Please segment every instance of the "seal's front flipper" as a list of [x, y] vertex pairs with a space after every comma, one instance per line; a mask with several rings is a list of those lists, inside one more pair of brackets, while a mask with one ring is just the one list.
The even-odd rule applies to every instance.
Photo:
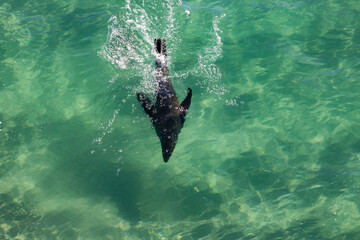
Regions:
[[184, 117], [185, 117], [187, 112], [189, 108], [191, 103], [192, 93], [192, 89], [188, 88], [188, 92], [187, 96], [183, 101], [180, 106], [180, 115], [183, 119], [183, 121], [185, 121]]
[[150, 118], [153, 118], [153, 112], [154, 108], [153, 104], [150, 99], [146, 97], [143, 93], [137, 93], [137, 99], [141, 104], [141, 105], [144, 109], [144, 111], [148, 114]]

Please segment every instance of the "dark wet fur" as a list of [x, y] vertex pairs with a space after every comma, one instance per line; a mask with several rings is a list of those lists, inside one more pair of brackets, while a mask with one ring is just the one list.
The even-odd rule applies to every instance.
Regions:
[[157, 53], [164, 57], [164, 62], [160, 58], [156, 58], [156, 71], [157, 89], [155, 95], [155, 104], [152, 103], [150, 99], [146, 97], [143, 93], [137, 93], [137, 98], [141, 105], [153, 124], [162, 146], [162, 153], [164, 161], [167, 162], [171, 156], [175, 148], [179, 133], [180, 133], [185, 121], [185, 117], [191, 103], [192, 91], [189, 87], [187, 96], [180, 105], [168, 73], [168, 69], [166, 65], [166, 45], [164, 39], [155, 39], [154, 44]]

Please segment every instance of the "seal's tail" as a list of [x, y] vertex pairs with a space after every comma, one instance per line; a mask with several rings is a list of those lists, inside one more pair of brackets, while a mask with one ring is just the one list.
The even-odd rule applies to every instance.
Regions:
[[155, 39], [154, 42], [154, 46], [155, 44], [156, 51], [158, 54], [162, 54], [162, 55], [166, 56], [166, 48], [165, 39], [162, 39], [158, 38], [160, 39]]

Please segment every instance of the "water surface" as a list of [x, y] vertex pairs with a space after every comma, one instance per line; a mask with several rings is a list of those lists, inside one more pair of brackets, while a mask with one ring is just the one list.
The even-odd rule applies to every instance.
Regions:
[[[40, 1], [2, 0], [0, 7], [0, 239], [184, 239], [358, 239], [360, 235], [359, 188], [360, 178], [359, 74], [360, 66], [360, 6], [357, 1], [268, 1], [205, 1], [149, 0], [103, 1], [64, 0]], [[150, 96], [154, 93], [154, 57], [152, 53], [153, 38], [166, 38], [170, 73], [180, 101], [185, 97], [188, 86], [193, 89], [192, 104], [176, 148], [169, 162], [163, 164], [160, 144], [154, 130], [135, 98], [135, 93], [141, 91]]]

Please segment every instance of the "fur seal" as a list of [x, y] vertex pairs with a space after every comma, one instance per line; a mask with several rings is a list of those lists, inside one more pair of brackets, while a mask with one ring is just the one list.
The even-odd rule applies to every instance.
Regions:
[[185, 99], [184, 99], [180, 105], [169, 76], [169, 73], [166, 62], [166, 47], [164, 39], [155, 39], [154, 43], [155, 53], [156, 71], [155, 71], [157, 86], [155, 94], [155, 104], [152, 103], [150, 99], [146, 97], [143, 93], [137, 93], [137, 98], [153, 125], [160, 140], [162, 148], [163, 161], [167, 163], [175, 148], [178, 136], [184, 124], [186, 115], [191, 103], [192, 91], [189, 87], [188, 89], [188, 93]]

